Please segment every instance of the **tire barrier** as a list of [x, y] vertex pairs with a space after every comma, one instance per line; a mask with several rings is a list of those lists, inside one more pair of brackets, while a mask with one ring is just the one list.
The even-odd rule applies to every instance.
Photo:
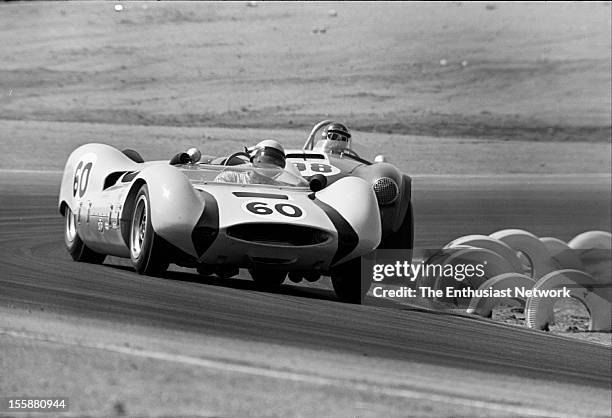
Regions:
[[[515, 287], [521, 287], [527, 289], [532, 289], [536, 283], [534, 279], [523, 274], [515, 273], [505, 273], [494, 277], [484, 282], [479, 288], [479, 290], [491, 289], [500, 290]], [[516, 297], [509, 298], [495, 297], [473, 297], [470, 301], [467, 312], [485, 317], [491, 317], [494, 308], [501, 304], [514, 305], [518, 302], [523, 307], [526, 303], [526, 299], [520, 299]]]
[[[461, 280], [459, 280], [455, 277], [439, 274], [420, 279], [419, 283], [423, 284], [426, 280], [436, 290], [442, 290], [445, 296], [448, 288], [453, 289], [471, 288], [476, 289], [488, 279], [504, 273], [514, 272], [514, 265], [496, 252], [489, 249], [463, 245], [456, 245], [456, 246], [443, 249], [428, 259], [425, 263], [427, 265], [448, 266], [456, 272], [459, 265], [482, 265], [483, 274], [479, 276], [474, 275]], [[469, 303], [469, 298], [451, 298], [443, 296], [435, 300], [459, 307], [466, 307]]]
[[[593, 277], [583, 271], [568, 269], [550, 273], [536, 282], [533, 290], [552, 290], [567, 287], [571, 296], [583, 303], [589, 312], [590, 316], [589, 331], [610, 331], [612, 326], [612, 312], [610, 302], [612, 296], [610, 287], [599, 287]], [[554, 320], [554, 304], [561, 298], [549, 297], [534, 297], [527, 299], [525, 311], [526, 323], [528, 327], [547, 331], [549, 326]]]
[[[427, 259], [424, 264], [455, 268], [461, 264], [482, 264], [484, 274], [461, 279], [456, 276], [438, 275], [417, 278], [417, 286], [428, 286], [441, 291], [443, 295], [431, 299], [441, 305], [467, 309], [467, 313], [490, 317], [494, 308], [500, 304], [525, 305], [526, 326], [537, 329], [547, 329], [554, 319], [554, 304], [564, 295], [576, 299], [584, 304], [590, 315], [589, 329], [595, 331], [612, 331], [612, 234], [602, 231], [591, 231], [579, 234], [568, 243], [553, 237], [539, 238], [530, 232], [518, 229], [504, 229], [488, 235], [469, 235], [455, 239]], [[460, 289], [475, 288], [474, 297], [449, 297], [446, 289]], [[510, 293], [490, 292], [484, 297], [485, 291], [512, 289], [525, 289], [521, 292]], [[487, 297], [492, 294], [503, 294], [503, 297]], [[526, 260], [528, 269], [521, 260], [521, 256]]]
[[514, 272], [522, 272], [523, 268], [521, 262], [517, 256], [516, 251], [512, 249], [509, 245], [497, 239], [484, 235], [469, 235], [457, 239], [448, 243], [444, 248], [450, 248], [458, 246], [468, 246], [486, 249], [495, 252], [509, 262], [512, 266]]
[[545, 245], [534, 235], [526, 231], [518, 229], [501, 230], [490, 235], [490, 237], [497, 239], [505, 243], [518, 252], [520, 252], [528, 258], [531, 266], [531, 277], [538, 279], [549, 273], [560, 269], [560, 267], [552, 258]]
[[608, 250], [612, 249], [612, 234], [608, 232], [602, 231], [589, 231], [580, 234], [573, 238], [568, 244], [569, 247], [576, 250], [588, 249], [601, 249]]
[[612, 284], [612, 259], [610, 255], [612, 248], [612, 236], [609, 232], [599, 231], [589, 231], [578, 235], [567, 244], [577, 255], [581, 260], [584, 266], [584, 270], [593, 276], [596, 281], [602, 284]]
[[556, 261], [559, 266], [564, 269], [570, 269], [583, 270], [584, 266], [580, 258], [567, 243], [559, 239], [551, 237], [544, 237], [539, 240], [544, 244], [553, 260]]

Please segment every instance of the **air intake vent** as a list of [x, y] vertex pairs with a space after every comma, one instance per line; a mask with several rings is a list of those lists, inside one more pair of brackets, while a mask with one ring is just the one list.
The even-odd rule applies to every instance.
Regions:
[[227, 229], [227, 235], [234, 238], [250, 242], [270, 245], [291, 246], [303, 246], [314, 245], [324, 243], [331, 239], [330, 235], [323, 231], [313, 228], [295, 225], [275, 224], [266, 224], [244, 224], [232, 226]]
[[379, 205], [388, 205], [394, 203], [398, 196], [398, 186], [396, 182], [392, 179], [388, 177], [384, 177], [379, 179], [374, 182], [373, 186]]

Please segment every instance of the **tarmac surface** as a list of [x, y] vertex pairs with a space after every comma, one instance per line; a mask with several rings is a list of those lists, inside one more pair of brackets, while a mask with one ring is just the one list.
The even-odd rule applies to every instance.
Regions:
[[[479, 373], [499, 383], [499, 379], [515, 379], [513, 383], [534, 379], [549, 396], [539, 397], [529, 391], [513, 392], [498, 383], [486, 396], [496, 398], [493, 404], [508, 405], [507, 413], [527, 414], [516, 405], [536, 405], [538, 412], [606, 415], [609, 408], [611, 357], [610, 348], [475, 319], [401, 309], [349, 305], [336, 302], [329, 286], [309, 287], [285, 284], [278, 293], [259, 292], [244, 273], [233, 279], [203, 278], [185, 269], [170, 271], [164, 279], [139, 276], [124, 262], [112, 257], [102, 266], [74, 263], [62, 245], [63, 222], [56, 208], [60, 174], [55, 172], [3, 171], [1, 177], [0, 238], [0, 306], [20, 304], [43, 307], [77, 317], [101, 319], [117, 324], [130, 324], [148, 329], [152, 336], [170, 329], [197, 335], [301, 348], [326, 353], [343, 353], [354, 360], [355, 374], [367, 377], [368, 371], [359, 369], [361, 356], [395, 362], [398, 368], [410, 363], [447, 370], [447, 377], [439, 381], [434, 393], [450, 393], [458, 399], [466, 399], [466, 394], [459, 395], [456, 382]], [[555, 236], [568, 241], [577, 233], [592, 229], [610, 230], [610, 176], [562, 176], [534, 178], [525, 176], [479, 177], [424, 176], [416, 178], [414, 192], [417, 246], [441, 245], [460, 235], [472, 233], [490, 233], [506, 227], [527, 229], [540, 236]], [[477, 400], [484, 395], [475, 390], [468, 398]], [[576, 388], [586, 393], [576, 400]]]

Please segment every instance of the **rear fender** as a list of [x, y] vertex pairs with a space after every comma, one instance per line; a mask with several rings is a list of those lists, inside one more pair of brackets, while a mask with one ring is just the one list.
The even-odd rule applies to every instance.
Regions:
[[116, 172], [136, 171], [141, 166], [127, 157], [122, 152], [111, 146], [103, 144], [91, 143], [79, 147], [71, 153], [65, 165], [60, 189], [58, 206], [60, 213], [64, 214], [67, 206], [74, 212], [78, 202], [86, 200], [93, 194], [102, 192], [107, 175]]

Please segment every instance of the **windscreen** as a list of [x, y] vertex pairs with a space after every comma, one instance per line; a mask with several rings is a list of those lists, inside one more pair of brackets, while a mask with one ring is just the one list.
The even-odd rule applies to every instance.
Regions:
[[305, 179], [279, 167], [256, 167], [248, 165], [225, 166], [198, 164], [189, 169], [184, 169], [183, 172], [191, 182], [212, 184], [213, 183], [230, 183], [244, 185], [265, 185], [285, 187], [307, 188], [308, 184]]

